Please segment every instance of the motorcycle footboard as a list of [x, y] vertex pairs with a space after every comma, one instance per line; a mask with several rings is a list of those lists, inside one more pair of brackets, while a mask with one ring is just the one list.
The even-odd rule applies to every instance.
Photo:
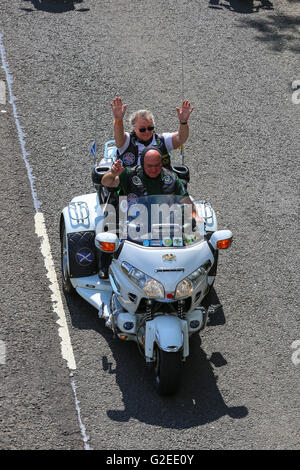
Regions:
[[153, 360], [154, 348], [155, 342], [161, 350], [172, 353], [172, 352], [176, 352], [182, 349], [183, 353], [183, 358], [186, 358], [189, 354], [189, 346], [187, 322], [176, 317], [167, 315], [155, 317], [153, 320], [146, 322], [145, 347], [145, 352], [146, 360], [150, 361]]

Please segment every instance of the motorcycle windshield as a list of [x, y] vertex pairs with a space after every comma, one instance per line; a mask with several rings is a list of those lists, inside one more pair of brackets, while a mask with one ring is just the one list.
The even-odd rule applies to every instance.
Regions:
[[181, 248], [201, 242], [204, 236], [204, 222], [202, 218], [198, 216], [197, 211], [195, 206], [189, 197], [176, 196], [172, 195], [156, 195], [154, 196], [145, 196], [137, 198], [121, 197], [119, 203], [119, 226], [121, 230], [119, 234], [120, 239], [127, 240], [146, 247], [174, 247]]

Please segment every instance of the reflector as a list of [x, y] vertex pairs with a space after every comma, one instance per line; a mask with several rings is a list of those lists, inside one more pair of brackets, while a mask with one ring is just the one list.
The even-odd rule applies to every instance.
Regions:
[[113, 252], [115, 249], [115, 243], [104, 242], [100, 242], [101, 248], [104, 251], [109, 252]]
[[229, 239], [221, 240], [217, 241], [217, 248], [220, 249], [227, 249], [230, 245], [232, 240], [230, 237]]

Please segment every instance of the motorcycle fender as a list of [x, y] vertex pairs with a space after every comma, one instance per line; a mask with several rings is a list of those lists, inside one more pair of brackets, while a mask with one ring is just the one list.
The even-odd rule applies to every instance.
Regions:
[[183, 357], [187, 357], [189, 354], [188, 329], [186, 321], [173, 316], [165, 315], [156, 317], [152, 320], [146, 322], [145, 347], [145, 354], [148, 359], [153, 359], [154, 343], [156, 343], [161, 350], [168, 352], [176, 352], [183, 348]]

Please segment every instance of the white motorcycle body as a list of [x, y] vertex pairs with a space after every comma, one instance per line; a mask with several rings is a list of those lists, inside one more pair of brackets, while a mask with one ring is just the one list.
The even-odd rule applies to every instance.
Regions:
[[[207, 310], [201, 305], [215, 279], [216, 256], [219, 240], [232, 239], [232, 233], [227, 230], [218, 231], [216, 216], [211, 204], [205, 201], [193, 201], [199, 221], [197, 225], [198, 238], [196, 242], [183, 246], [154, 246], [136, 243], [126, 239], [120, 241], [117, 234], [105, 232], [106, 216], [106, 206], [99, 201], [99, 192], [74, 197], [69, 205], [63, 209], [61, 217], [62, 259], [63, 274], [72, 289], [98, 310], [99, 315], [120, 339], [136, 341], [147, 362], [156, 366], [158, 390], [162, 393], [173, 393], [177, 387], [177, 378], [164, 377], [173, 366], [168, 363], [176, 357], [183, 362], [189, 355], [189, 337], [203, 329], [207, 321]], [[115, 242], [115, 248], [109, 270], [109, 280], [101, 280], [98, 275], [101, 242]], [[112, 141], [106, 143], [104, 158], [99, 165], [107, 171], [115, 157], [115, 148]], [[149, 297], [145, 285], [152, 287], [159, 287], [159, 298]], [[179, 286], [190, 290], [178, 298]], [[145, 278], [147, 282], [143, 284]]]

